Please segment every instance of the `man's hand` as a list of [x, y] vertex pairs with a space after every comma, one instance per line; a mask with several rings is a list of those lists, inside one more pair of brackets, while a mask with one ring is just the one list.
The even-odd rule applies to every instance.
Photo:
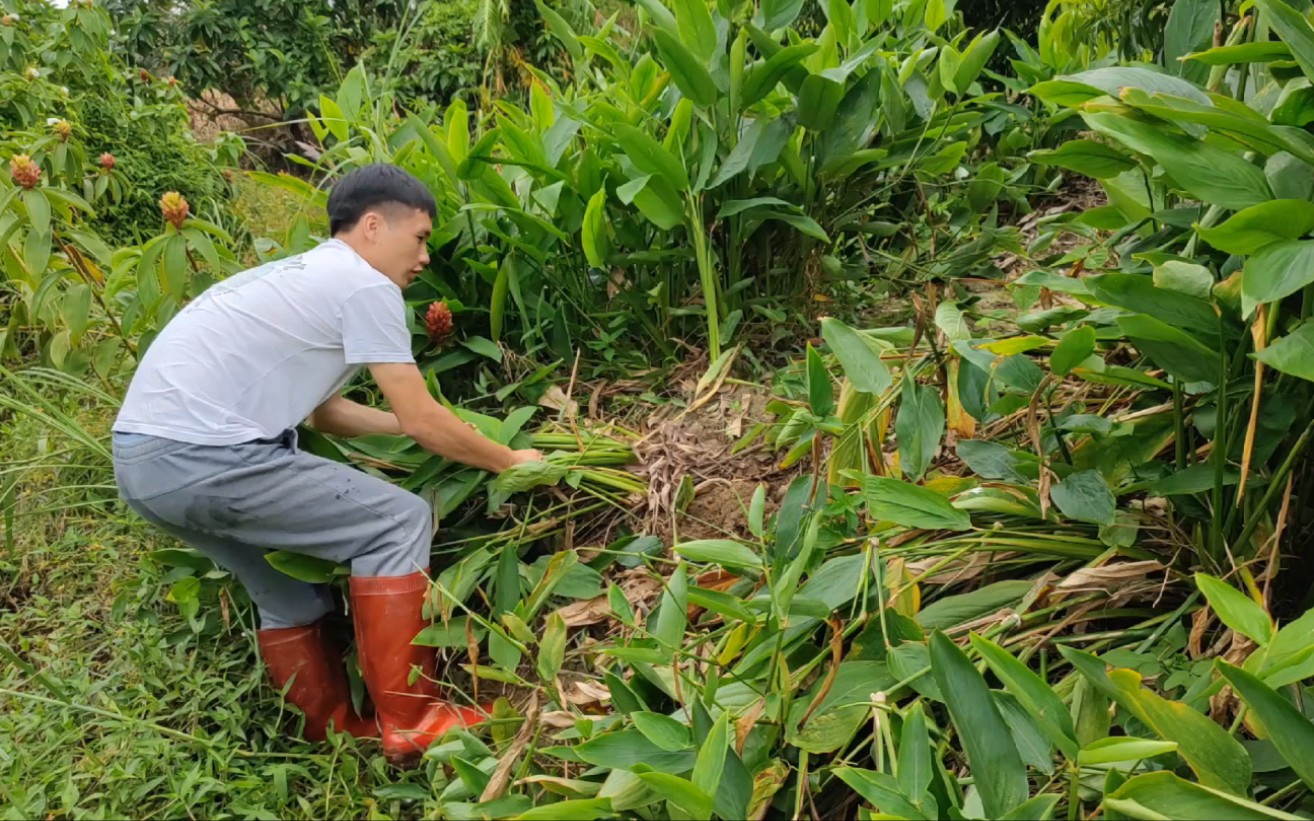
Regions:
[[517, 464], [541, 461], [543, 460], [543, 456], [540, 451], [533, 449], [524, 449], [512, 451], [515, 460], [512, 464]]
[[457, 462], [497, 474], [516, 464], [542, 458], [535, 450], [515, 451], [489, 439], [467, 424], [431, 396], [424, 379], [417, 366], [411, 363], [370, 364], [371, 373], [390, 404], [399, 423], [401, 433], [413, 439], [428, 451]]

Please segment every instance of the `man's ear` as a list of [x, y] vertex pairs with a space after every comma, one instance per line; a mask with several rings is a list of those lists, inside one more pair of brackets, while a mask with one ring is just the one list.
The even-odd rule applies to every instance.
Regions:
[[383, 226], [383, 216], [376, 211], [367, 211], [360, 219], [360, 224], [364, 238], [372, 241], [378, 238], [378, 236]]

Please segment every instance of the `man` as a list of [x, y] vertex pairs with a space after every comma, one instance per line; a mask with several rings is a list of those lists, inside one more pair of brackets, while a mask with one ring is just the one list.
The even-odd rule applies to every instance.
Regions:
[[[399, 763], [410, 762], [447, 729], [480, 721], [481, 714], [437, 699], [433, 650], [410, 644], [421, 628], [432, 534], [432, 510], [420, 497], [362, 472], [297, 451], [295, 426], [304, 420], [321, 432], [349, 437], [373, 434], [404, 434], [435, 454], [495, 473], [541, 456], [534, 450], [513, 451], [482, 436], [432, 398], [413, 358], [402, 291], [428, 263], [427, 244], [437, 203], [418, 179], [393, 166], [370, 165], [345, 176], [327, 199], [331, 239], [308, 252], [244, 272], [212, 286], [168, 323], [141, 360], [113, 429], [114, 471], [121, 495], [132, 510], [230, 570], [248, 591], [261, 618], [257, 642], [275, 688], [292, 683], [286, 697], [304, 713], [306, 737], [322, 741], [328, 726], [363, 737], [379, 737], [386, 756]], [[353, 714], [339, 648], [332, 647], [320, 621], [333, 608], [328, 588], [288, 578], [263, 558], [269, 549], [287, 550], [351, 564], [350, 602], [362, 674], [378, 715], [369, 721]], [[367, 367], [393, 411], [365, 407], [338, 394], [361, 366]], [[416, 666], [421, 671], [413, 685], [407, 681]]]

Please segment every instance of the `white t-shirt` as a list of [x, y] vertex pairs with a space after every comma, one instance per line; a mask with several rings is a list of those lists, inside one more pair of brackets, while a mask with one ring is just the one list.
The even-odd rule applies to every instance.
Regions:
[[362, 364], [414, 362], [402, 290], [341, 240], [332, 239], [305, 253], [247, 270], [210, 287], [168, 322], [140, 362], [112, 430], [146, 434], [197, 444], [226, 445], [273, 437], [305, 420], [316, 407], [339, 391]]

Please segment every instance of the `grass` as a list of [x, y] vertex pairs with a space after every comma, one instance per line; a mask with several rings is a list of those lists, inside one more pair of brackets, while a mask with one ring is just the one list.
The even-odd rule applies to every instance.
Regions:
[[[238, 600], [225, 610], [211, 595], [194, 625], [165, 596], [173, 579], [147, 555], [153, 550], [178, 546], [114, 502], [41, 513], [80, 492], [66, 487], [85, 480], [67, 470], [45, 469], [24, 474], [14, 527], [0, 542], [7, 545], [0, 563], [0, 725], [0, 818], [407, 818], [431, 814], [444, 781], [437, 761], [409, 773], [392, 769], [370, 746], [342, 737], [329, 744], [311, 745], [295, 740], [300, 716], [282, 707], [279, 694], [266, 685], [255, 647], [250, 607]], [[46, 427], [32, 418], [0, 418], [0, 465], [40, 456]], [[94, 431], [108, 428], [108, 408], [72, 408], [79, 421]], [[89, 469], [107, 479], [108, 464]]]

